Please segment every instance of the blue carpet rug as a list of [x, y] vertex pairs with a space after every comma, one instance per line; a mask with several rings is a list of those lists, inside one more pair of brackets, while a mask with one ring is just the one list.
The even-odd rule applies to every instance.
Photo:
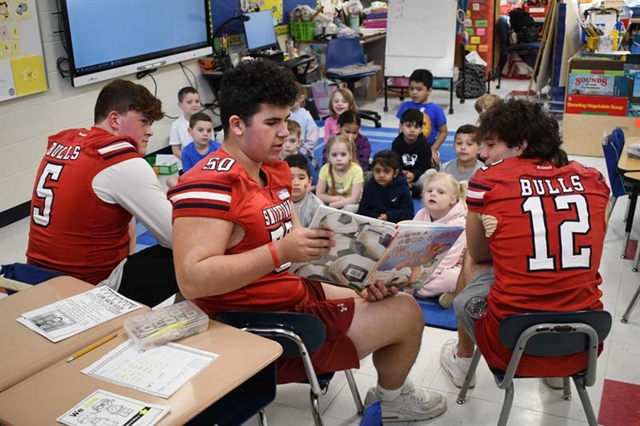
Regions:
[[438, 303], [437, 298], [431, 298], [429, 299], [418, 299], [418, 302], [422, 310], [426, 325], [438, 328], [450, 330], [457, 330], [457, 321], [453, 306], [451, 306], [447, 309], [442, 309]]

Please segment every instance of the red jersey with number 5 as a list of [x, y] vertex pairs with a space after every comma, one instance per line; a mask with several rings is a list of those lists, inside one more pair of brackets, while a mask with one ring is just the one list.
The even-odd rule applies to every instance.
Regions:
[[[244, 238], [234, 246], [228, 249], [225, 254], [236, 254], [245, 252], [283, 238], [292, 229], [291, 175], [288, 165], [283, 161], [261, 164], [261, 174], [266, 186], [261, 185], [248, 175], [244, 168], [226, 153], [223, 146], [217, 152], [210, 154], [180, 178], [178, 185], [168, 191], [168, 197], [173, 205], [173, 218], [186, 217], [206, 217], [230, 221], [244, 229]], [[298, 277], [288, 272], [288, 264], [239, 289], [226, 294], [197, 299], [198, 305], [213, 318], [218, 311], [238, 309], [291, 311], [306, 301], [307, 295]], [[201, 238], [212, 238], [204, 234]]]
[[75, 277], [95, 285], [108, 277], [113, 270], [129, 253], [129, 242], [128, 225], [132, 218], [130, 213], [117, 204], [109, 204], [99, 199], [92, 188], [92, 181], [99, 172], [113, 165], [132, 158], [140, 157], [136, 143], [128, 137], [116, 136], [102, 129], [94, 127], [89, 130], [85, 129], [66, 130], [49, 137], [47, 151], [39, 167], [32, 195], [30, 228], [27, 255], [28, 263]]
[[[599, 270], [606, 230], [606, 212], [609, 199], [609, 189], [601, 172], [572, 161], [566, 166], [558, 168], [547, 162], [537, 165], [537, 160], [510, 158], [477, 172], [468, 184], [467, 201], [470, 211], [497, 217], [497, 228], [489, 240], [495, 274], [495, 282], [490, 288], [487, 314], [476, 322], [477, 343], [490, 367], [505, 369], [512, 353], [499, 343], [498, 331], [500, 323], [506, 316], [527, 312], [594, 310], [602, 309], [600, 285], [602, 281]], [[572, 368], [576, 372], [586, 367], [586, 354], [559, 358], [554, 361], [527, 356], [523, 357], [517, 373], [526, 376], [536, 375], [567, 376]]]

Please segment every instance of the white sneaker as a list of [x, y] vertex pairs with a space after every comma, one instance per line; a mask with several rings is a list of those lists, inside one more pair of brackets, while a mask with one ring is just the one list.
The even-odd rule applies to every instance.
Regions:
[[383, 423], [390, 422], [405, 422], [429, 420], [441, 415], [446, 411], [446, 399], [439, 393], [425, 390], [414, 386], [410, 384], [405, 384], [399, 397], [392, 401], [386, 401], [382, 400], [374, 387], [370, 388], [366, 395], [364, 403], [366, 407], [379, 400], [381, 401], [382, 415], [382, 419]]
[[[441, 350], [440, 361], [444, 371], [450, 378], [456, 387], [461, 388], [463, 384], [471, 364], [472, 358], [463, 358], [457, 356], [457, 347], [458, 341], [453, 339], [446, 341]], [[475, 373], [470, 384], [470, 388], [475, 387], [476, 379]]]

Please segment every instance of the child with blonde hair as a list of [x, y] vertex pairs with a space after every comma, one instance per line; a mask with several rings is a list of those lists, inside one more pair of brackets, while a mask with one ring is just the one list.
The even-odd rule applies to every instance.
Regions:
[[[467, 182], [460, 183], [450, 174], [439, 172], [428, 177], [425, 182], [422, 200], [423, 208], [418, 211], [413, 219], [447, 225], [466, 225], [466, 213], [465, 194]], [[458, 277], [460, 273], [463, 255], [466, 248], [466, 235], [462, 233], [423, 287], [415, 291], [414, 296], [418, 298], [426, 298], [440, 296], [439, 303], [444, 308], [448, 308], [453, 301]]]
[[500, 96], [493, 94], [484, 94], [477, 99], [474, 105], [475, 110], [481, 115], [490, 107], [496, 103], [502, 100]]
[[323, 202], [331, 207], [353, 212], [357, 211], [362, 192], [364, 179], [362, 169], [355, 160], [355, 145], [351, 139], [342, 135], [334, 135], [328, 142], [325, 149], [329, 161], [321, 168], [316, 189], [316, 194]]
[[324, 125], [324, 141], [328, 141], [333, 136], [340, 133], [338, 123], [338, 119], [341, 114], [346, 111], [356, 111], [358, 110], [353, 93], [347, 88], [337, 88], [331, 95], [329, 105], [329, 109], [332, 115], [326, 119]]

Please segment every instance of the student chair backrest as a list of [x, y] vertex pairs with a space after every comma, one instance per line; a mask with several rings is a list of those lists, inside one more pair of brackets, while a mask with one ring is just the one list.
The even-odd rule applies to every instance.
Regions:
[[359, 39], [353, 38], [337, 38], [330, 41], [327, 48], [326, 69], [335, 69], [357, 64], [366, 65], [366, 60]]
[[[610, 313], [602, 310], [598, 311], [591, 311], [527, 313], [506, 317], [500, 325], [499, 334], [500, 340], [505, 347], [513, 349], [523, 331], [532, 326], [539, 324], [587, 324], [595, 330], [598, 336], [598, 341], [602, 342], [608, 335], [611, 328], [612, 320]], [[560, 327], [557, 333], [545, 333], [533, 336], [527, 344], [524, 354], [534, 356], [560, 356], [580, 353], [589, 349], [589, 339], [584, 333], [571, 333], [569, 327]]]
[[612, 196], [617, 197], [622, 196], [626, 194], [624, 186], [624, 182], [617, 169], [617, 165], [624, 147], [625, 141], [625, 136], [622, 130], [617, 127], [607, 139], [607, 143], [602, 146], [610, 184]]

